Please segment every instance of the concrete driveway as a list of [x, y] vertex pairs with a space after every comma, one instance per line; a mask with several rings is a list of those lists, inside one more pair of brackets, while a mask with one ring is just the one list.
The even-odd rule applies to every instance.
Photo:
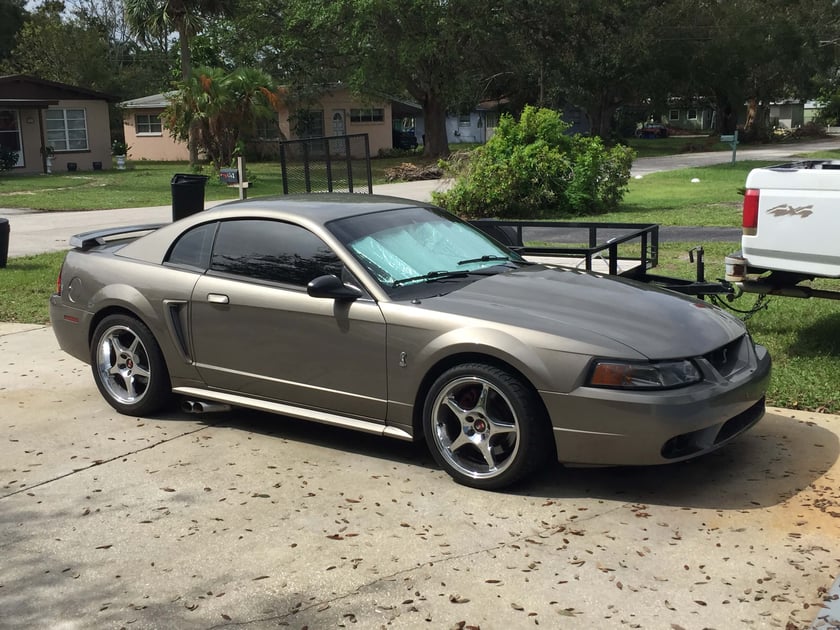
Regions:
[[0, 625], [4, 628], [463, 628], [627, 628], [700, 629], [837, 627], [840, 611], [821, 608], [840, 565], [840, 417], [772, 410], [757, 427], [727, 448], [688, 464], [636, 469], [564, 469], [556, 465], [514, 492], [486, 493], [458, 486], [437, 469], [423, 447], [243, 410], [201, 417], [174, 412], [147, 419], [119, 416], [100, 398], [87, 367], [59, 351], [49, 327], [0, 324], [0, 547]]

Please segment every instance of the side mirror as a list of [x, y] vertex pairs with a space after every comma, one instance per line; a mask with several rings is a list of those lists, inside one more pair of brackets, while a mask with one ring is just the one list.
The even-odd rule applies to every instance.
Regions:
[[309, 296], [317, 298], [325, 298], [346, 301], [353, 301], [363, 296], [362, 291], [356, 287], [344, 283], [335, 275], [330, 274], [317, 277], [308, 283], [307, 292]]

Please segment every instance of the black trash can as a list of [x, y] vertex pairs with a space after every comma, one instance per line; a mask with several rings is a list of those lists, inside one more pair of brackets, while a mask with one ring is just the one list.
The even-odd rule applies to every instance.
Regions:
[[172, 220], [176, 221], [204, 210], [204, 202], [205, 188], [208, 176], [193, 174], [175, 174], [171, 180], [172, 210]]
[[10, 228], [9, 220], [5, 218], [0, 218], [0, 268], [4, 268], [7, 266], [9, 242]]

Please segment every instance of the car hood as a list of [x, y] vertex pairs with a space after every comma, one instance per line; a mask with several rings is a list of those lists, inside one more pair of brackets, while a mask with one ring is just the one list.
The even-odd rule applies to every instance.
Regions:
[[746, 330], [742, 322], [723, 310], [704, 302], [645, 284], [625, 279], [573, 270], [550, 268], [536, 265], [515, 271], [487, 277], [447, 293], [422, 300], [420, 307], [444, 313], [500, 323], [573, 339], [578, 335], [598, 339], [601, 346], [608, 340], [634, 350], [650, 359], [680, 358], [703, 355], [743, 335]]

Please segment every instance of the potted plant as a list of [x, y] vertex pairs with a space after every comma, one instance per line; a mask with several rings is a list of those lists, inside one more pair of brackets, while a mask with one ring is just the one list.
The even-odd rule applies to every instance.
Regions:
[[116, 160], [116, 168], [119, 170], [125, 170], [126, 155], [130, 149], [126, 142], [118, 139], [115, 139], [112, 143], [112, 153]]

